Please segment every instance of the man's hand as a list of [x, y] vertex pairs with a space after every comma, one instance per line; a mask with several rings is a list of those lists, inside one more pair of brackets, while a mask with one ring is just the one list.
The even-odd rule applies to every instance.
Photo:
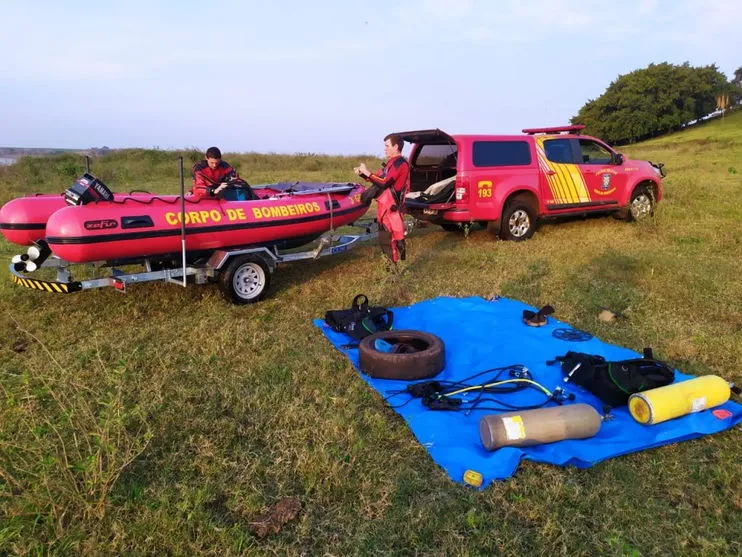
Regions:
[[213, 190], [213, 195], [215, 196], [217, 195], [222, 191], [227, 188], [228, 184], [226, 183], [221, 183], [217, 188]]
[[371, 173], [366, 166], [365, 163], [361, 163], [359, 166], [354, 168], [354, 172], [358, 175], [364, 177], [370, 176]]

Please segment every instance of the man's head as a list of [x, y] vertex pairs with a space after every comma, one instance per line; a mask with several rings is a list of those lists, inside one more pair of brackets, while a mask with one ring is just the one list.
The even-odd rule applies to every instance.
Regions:
[[384, 153], [387, 158], [399, 155], [401, 154], [404, 144], [404, 142], [400, 136], [396, 134], [388, 134], [384, 139]]
[[206, 152], [206, 159], [209, 167], [212, 169], [216, 168], [221, 160], [221, 153], [218, 147], [209, 147]]

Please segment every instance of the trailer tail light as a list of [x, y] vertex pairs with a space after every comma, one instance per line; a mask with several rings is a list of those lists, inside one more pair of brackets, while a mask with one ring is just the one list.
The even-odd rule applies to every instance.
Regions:
[[455, 197], [456, 201], [464, 203], [468, 202], [470, 181], [469, 178], [463, 178], [460, 183], [460, 184], [455, 190]]
[[125, 292], [126, 290], [126, 283], [122, 280], [115, 277], [111, 279], [111, 283], [114, 288], [115, 289], [121, 292]]

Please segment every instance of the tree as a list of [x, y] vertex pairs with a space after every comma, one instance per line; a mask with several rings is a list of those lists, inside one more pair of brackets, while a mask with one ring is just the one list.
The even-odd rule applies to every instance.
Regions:
[[573, 124], [584, 124], [588, 133], [598, 136], [611, 143], [630, 143], [678, 129], [685, 124], [707, 115], [716, 109], [716, 94], [729, 92], [731, 85], [715, 65], [700, 67], [691, 67], [687, 62], [680, 66], [667, 63], [651, 64], [647, 67], [618, 77], [599, 98], [587, 102], [571, 120]]
[[742, 103], [742, 66], [734, 72], [734, 77], [731, 81], [732, 88], [732, 95], [733, 99], [736, 104]]
[[741, 67], [734, 71], [734, 77], [731, 82], [731, 83], [737, 87], [738, 87], [742, 88], [742, 67]]

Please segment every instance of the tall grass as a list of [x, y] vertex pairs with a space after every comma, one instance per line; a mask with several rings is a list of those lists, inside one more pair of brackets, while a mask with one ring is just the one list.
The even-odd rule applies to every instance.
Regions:
[[[133, 287], [124, 295], [109, 289], [59, 296], [26, 290], [0, 280], [0, 553], [262, 554], [545, 554], [740, 554], [742, 511], [739, 429], [680, 444], [614, 459], [584, 470], [523, 463], [515, 478], [477, 492], [449, 481], [394, 412], [360, 380], [344, 358], [332, 349], [310, 322], [328, 310], [346, 306], [357, 292], [365, 292], [374, 303], [395, 306], [438, 296], [505, 295], [535, 305], [554, 304], [558, 318], [610, 342], [636, 349], [652, 346], [656, 355], [689, 374], [713, 373], [742, 382], [742, 192], [742, 114], [627, 149], [627, 155], [666, 163], [665, 197], [652, 222], [628, 224], [604, 217], [543, 225], [528, 243], [494, 241], [483, 229], [465, 236], [428, 227], [411, 235], [405, 273], [389, 276], [375, 244], [339, 256], [288, 265], [277, 270], [269, 298], [255, 306], [237, 307], [225, 303], [214, 285], [181, 287], [157, 282]], [[184, 155], [187, 166], [199, 153], [127, 150], [93, 160], [93, 170], [115, 190], [178, 191], [177, 156]], [[357, 157], [224, 154], [253, 183], [283, 180], [352, 180]], [[25, 192], [59, 192], [82, 169], [79, 157], [27, 158], [0, 172], [0, 200]], [[259, 540], [250, 533], [250, 522], [270, 505], [290, 495], [300, 498], [303, 512], [276, 535]], [[606, 325], [595, 317], [603, 306], [626, 313], [630, 318]], [[0, 241], [0, 255], [7, 260], [17, 249]]]
[[[190, 189], [191, 181], [190, 173], [192, 165], [203, 158], [204, 154], [196, 150], [182, 151], [169, 151], [138, 149], [113, 150], [110, 154], [89, 157], [90, 170], [113, 190], [123, 192], [140, 189], [161, 193], [178, 193], [180, 189], [178, 158], [183, 157], [186, 189]], [[251, 153], [243, 154], [225, 153], [224, 157], [249, 183], [258, 184], [301, 179], [311, 181], [355, 181], [357, 178], [351, 169], [361, 160], [377, 165], [379, 160], [369, 156], [345, 157], [311, 154], [286, 155]], [[30, 156], [22, 157], [13, 165], [5, 167], [0, 166], [0, 202], [4, 203], [21, 194], [63, 192], [85, 169], [85, 157], [73, 153], [46, 157]]]

